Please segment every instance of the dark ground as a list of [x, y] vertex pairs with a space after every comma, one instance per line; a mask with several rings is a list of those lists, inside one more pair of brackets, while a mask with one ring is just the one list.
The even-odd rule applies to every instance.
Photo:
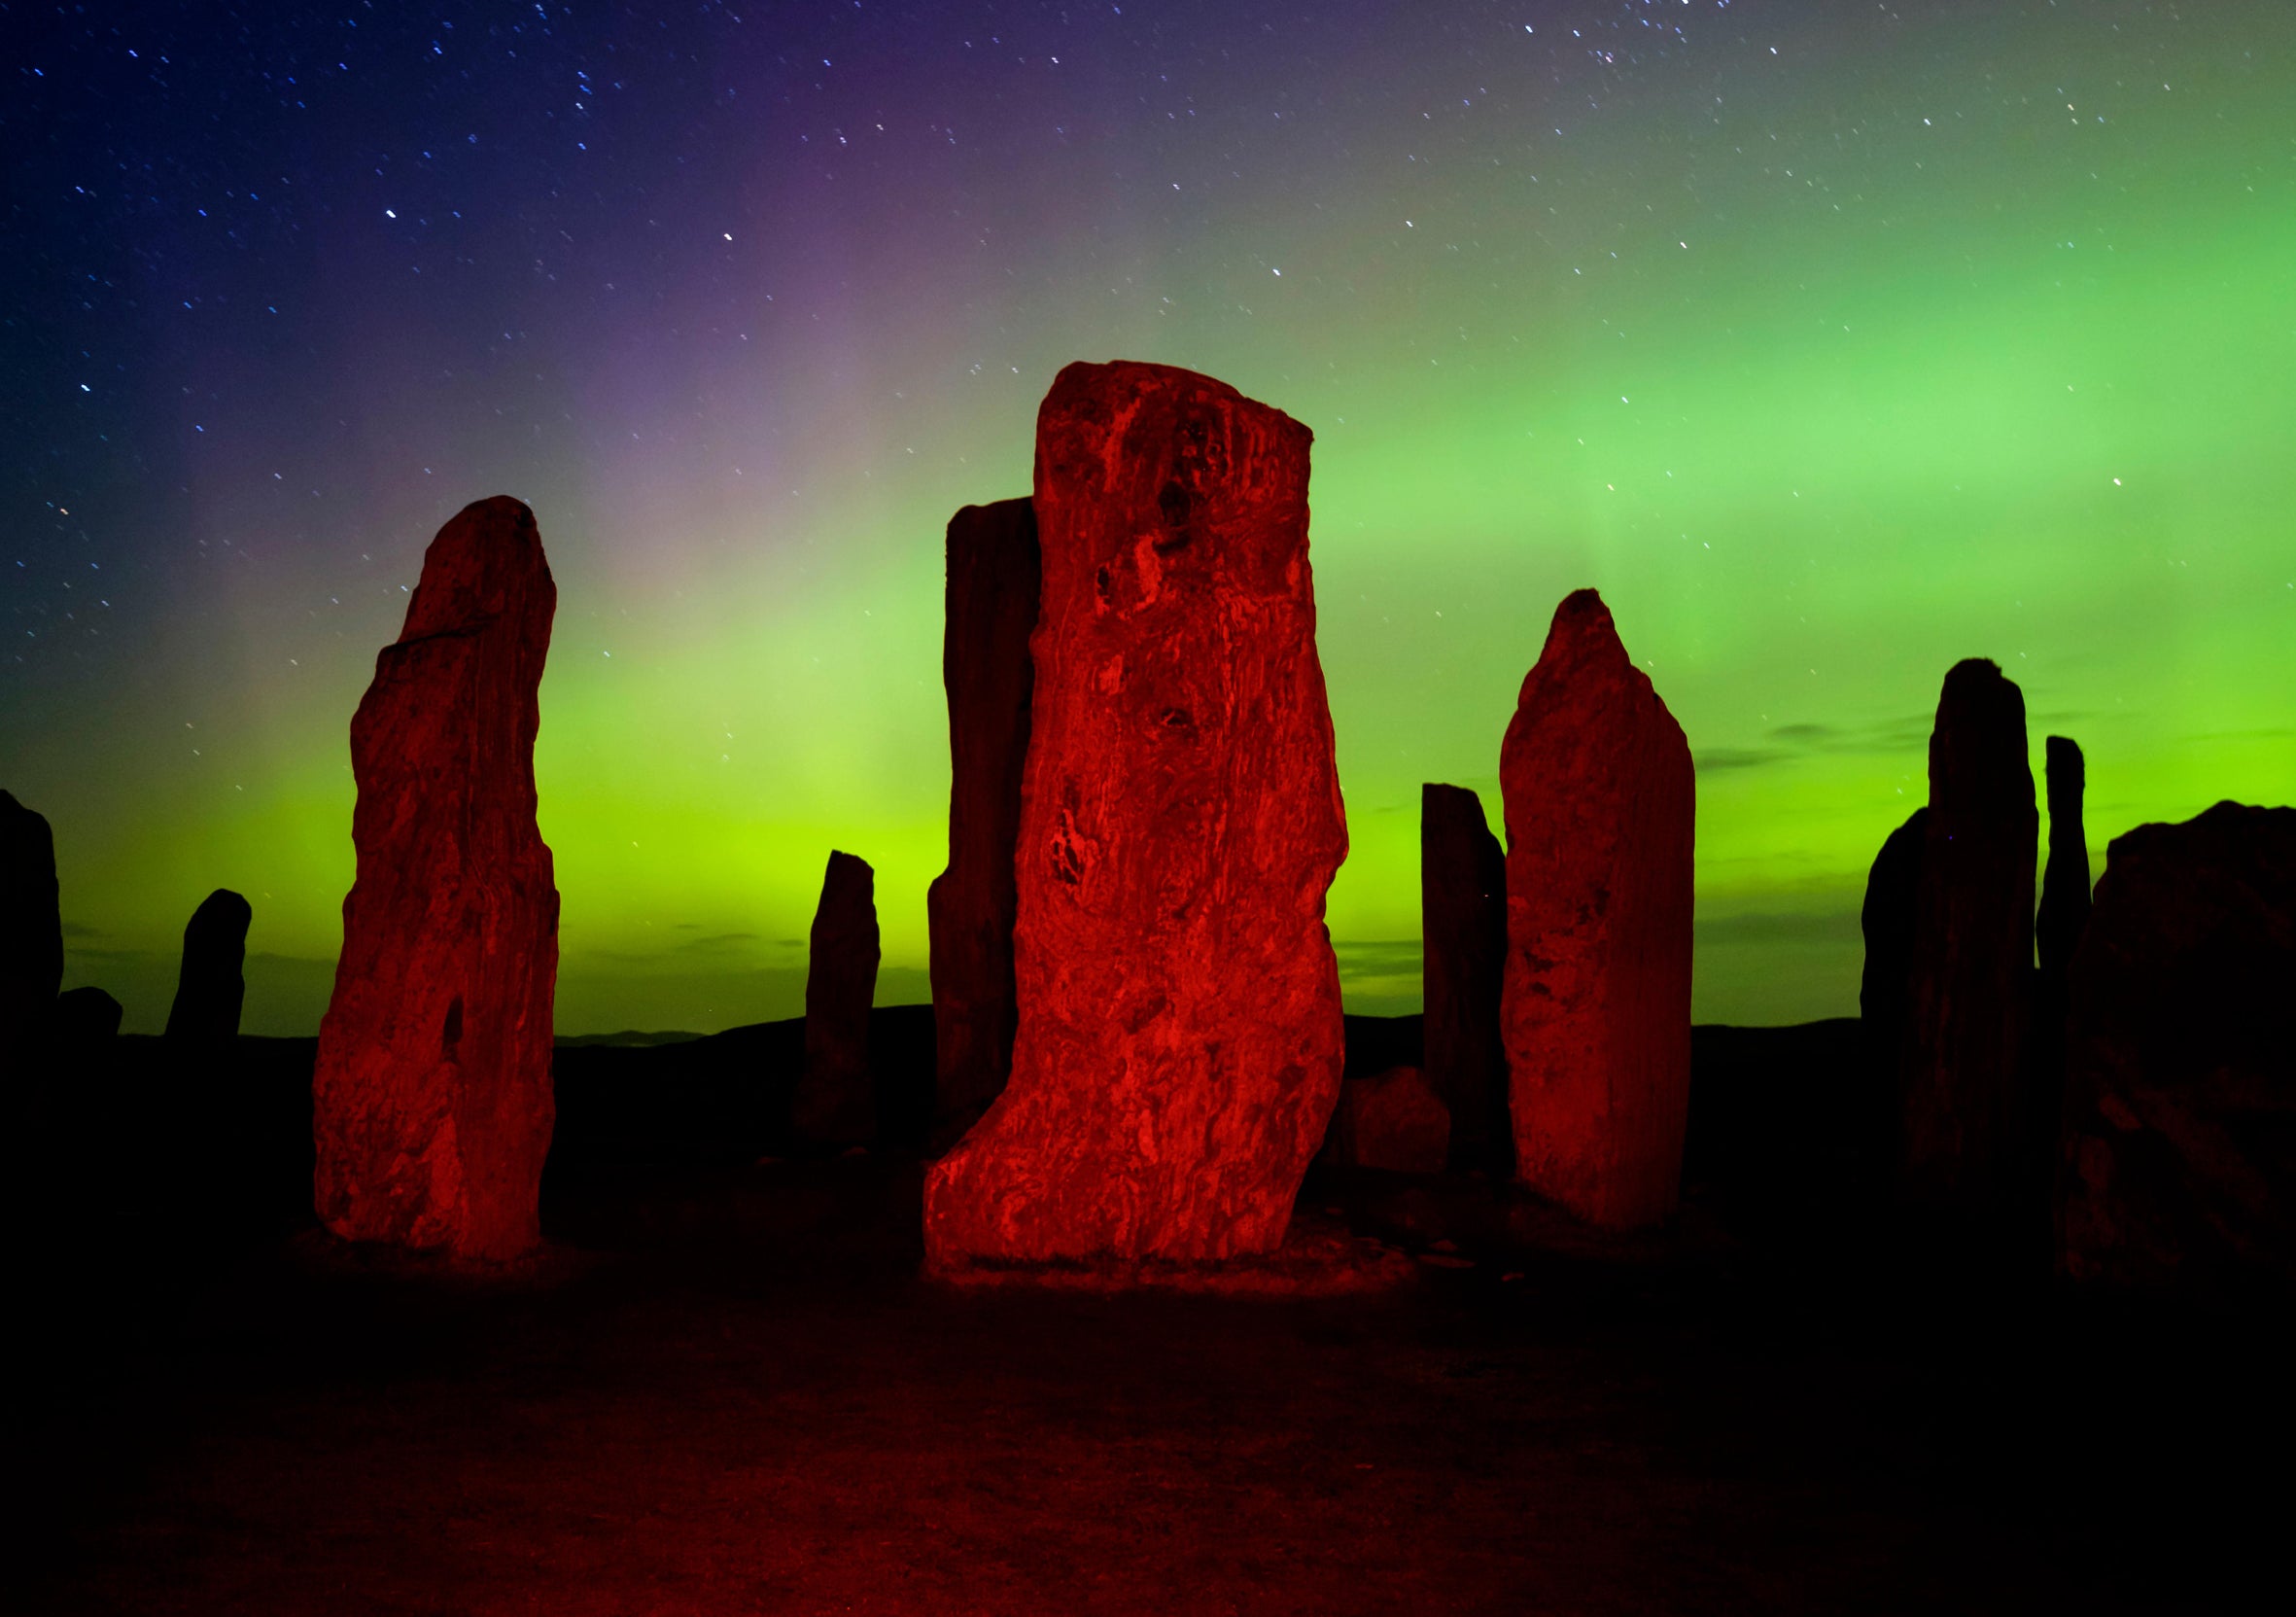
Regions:
[[[218, 1073], [173, 1073], [155, 1041], [125, 1039], [78, 1093], [18, 1107], [15, 1399], [5, 1610], [87, 1612], [1892, 1612], [2249, 1609], [2248, 1577], [2284, 1582], [2289, 1334], [2279, 1321], [2135, 1307], [1913, 1258], [1883, 1217], [1858, 1120], [1854, 1024], [1700, 1032], [1688, 1207], [1662, 1236], [1606, 1241], [1488, 1181], [1315, 1175], [1302, 1206], [1423, 1255], [1416, 1286], [1383, 1296], [1316, 1302], [953, 1291], [919, 1281], [917, 1153], [756, 1163], [779, 1140], [772, 1089], [745, 1079], [788, 1033], [751, 1029], [684, 1051], [579, 1051], [561, 1066], [565, 1124], [544, 1192], [551, 1253], [520, 1275], [479, 1280], [335, 1245], [305, 1226], [307, 1042], [244, 1040]], [[1409, 1029], [1357, 1025], [1357, 1044], [1409, 1042]], [[914, 1052], [916, 1027], [896, 1025], [881, 1043]]]

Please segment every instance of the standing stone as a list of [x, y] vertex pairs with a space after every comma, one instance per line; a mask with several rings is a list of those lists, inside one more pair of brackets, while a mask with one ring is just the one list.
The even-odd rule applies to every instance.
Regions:
[[120, 1001], [98, 986], [81, 986], [59, 994], [53, 1004], [49, 1025], [52, 1053], [57, 1061], [67, 1064], [76, 1056], [87, 1054], [91, 1047], [105, 1044], [117, 1037], [124, 1014]]
[[2228, 1296], [2296, 1293], [2296, 810], [2225, 803], [2180, 825], [2145, 825], [2112, 841], [2088, 926], [2071, 964], [2069, 1054], [2058, 1228], [2060, 1269], [2078, 1281]]
[[1695, 782], [1687, 739], [1645, 675], [1633, 666], [1598, 593], [1577, 590], [1559, 605], [1539, 661], [1526, 678], [1503, 745], [1501, 778], [1509, 849], [1506, 877], [1508, 934], [1502, 1011], [1517, 1178], [1593, 1224], [1626, 1229], [1662, 1220], [1677, 1204], [1688, 1098]]
[[804, 1072], [792, 1102], [792, 1124], [804, 1138], [821, 1143], [853, 1145], [875, 1138], [876, 1118], [869, 1054], [869, 1022], [880, 960], [880, 934], [874, 903], [872, 866], [853, 855], [832, 851], [811, 932], [806, 997]]
[[179, 985], [165, 1028], [167, 1037], [221, 1042], [236, 1037], [243, 1006], [245, 941], [253, 912], [246, 898], [233, 891], [218, 889], [199, 904], [187, 926], [179, 972]]
[[531, 510], [501, 496], [467, 507], [431, 543], [399, 642], [384, 649], [351, 727], [357, 876], [344, 906], [344, 940], [313, 1073], [317, 1213], [338, 1237], [445, 1249], [462, 1260], [506, 1261], [539, 1243], [538, 1186], [553, 1125], [552, 1021], [559, 904], [550, 853], [537, 830], [533, 750], [556, 592]]
[[2078, 744], [2066, 737], [2050, 736], [2045, 741], [2046, 788], [2049, 822], [2048, 852], [2035, 929], [2039, 969], [2044, 978], [2063, 983], [2092, 907], [2083, 817], [2086, 763]]
[[1454, 1167], [1507, 1171], [1511, 1152], [1507, 1106], [1507, 1071], [1500, 1011], [1507, 944], [1506, 859], [1474, 791], [1429, 782], [1422, 787], [1422, 897], [1424, 1076], [1448, 1109], [1449, 1150]]
[[1863, 1104], [1859, 1107], [1865, 1145], [1885, 1163], [1897, 1156], [1898, 1087], [1905, 1057], [1917, 912], [1929, 808], [1917, 808], [1886, 840], [1872, 864], [1861, 915], [1864, 953], [1860, 994], [1860, 1034], [1867, 1064]]
[[1020, 1012], [1012, 1076], [1002, 1098], [926, 1179], [924, 1237], [934, 1266], [1093, 1258], [1211, 1260], [1274, 1249], [1338, 1096], [1343, 1038], [1337, 964], [1323, 920], [1324, 895], [1345, 850], [1345, 828], [1315, 632], [1307, 543], [1308, 430], [1213, 379], [1172, 368], [1125, 363], [1064, 369], [1039, 411], [1035, 489], [1043, 566], [1041, 613], [1031, 646], [1035, 682], [1017, 860], [1016, 976]]
[[43, 816], [21, 805], [10, 792], [0, 789], [0, 1073], [12, 1073], [28, 1065], [42, 1040], [59, 990], [63, 965], [59, 896], [52, 829]]
[[948, 525], [944, 676], [949, 711], [952, 774], [948, 868], [930, 886], [927, 897], [939, 1117], [968, 1121], [993, 1101], [1008, 1079], [1017, 1018], [1012, 941], [1017, 902], [1014, 868], [1033, 679], [1027, 642], [1036, 620], [1040, 563], [1033, 503], [1023, 497], [959, 510]]
[[1920, 1208], [1959, 1219], [1990, 1220], [2017, 1199], [2025, 1119], [2031, 1114], [2027, 1052], [2037, 821], [2021, 690], [1989, 659], [1959, 662], [1946, 677], [1930, 747], [1930, 803], [1924, 832], [1901, 1073], [1903, 1177], [1909, 1198]]

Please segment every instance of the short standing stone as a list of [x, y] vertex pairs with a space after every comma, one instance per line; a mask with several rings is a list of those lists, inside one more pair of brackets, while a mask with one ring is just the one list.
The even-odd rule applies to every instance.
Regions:
[[1036, 619], [1040, 557], [1032, 501], [1023, 498], [960, 510], [948, 525], [944, 673], [949, 714], [952, 772], [948, 868], [928, 888], [929, 959], [936, 1040], [937, 1114], [946, 1119], [969, 1119], [992, 1102], [1008, 1078], [1017, 1015], [1012, 940], [1017, 901], [1014, 868], [1033, 678], [1027, 643]]
[[1211, 1260], [1274, 1249], [1338, 1095], [1343, 1037], [1336, 960], [1322, 917], [1325, 893], [1346, 847], [1332, 731], [1315, 646], [1306, 507], [1309, 432], [1211, 378], [1168, 368], [1122, 363], [1064, 369], [1039, 412], [1035, 494], [1043, 568], [1029, 743], [1017, 859], [1016, 976], [1020, 1015], [1011, 1081], [996, 1105], [926, 1179], [925, 1245], [935, 1267], [1093, 1258]]
[[1508, 839], [1508, 936], [1503, 1016], [1517, 1178], [1589, 1222], [1623, 1229], [1660, 1221], [1677, 1204], [1688, 1098], [1695, 782], [1687, 741], [1644, 673], [1632, 665], [1598, 594], [1581, 589], [1560, 603], [1539, 661], [1526, 678], [1502, 749], [1501, 776]]
[[2025, 1198], [2020, 1180], [2031, 1156], [2026, 1136], [2032, 1108], [2027, 1052], [2037, 822], [2021, 690], [1990, 660], [1969, 658], [1947, 673], [1930, 747], [1930, 803], [1924, 833], [1900, 1080], [1904, 1185], [1915, 1206], [1961, 1220], [1990, 1221]]
[[1507, 942], [1506, 861], [1474, 791], [1430, 782], [1422, 787], [1421, 852], [1425, 1080], [1448, 1109], [1447, 1133], [1454, 1165], [1464, 1169], [1507, 1170], [1511, 1157], [1507, 1103], [1507, 1071], [1500, 1013]]
[[31, 1060], [42, 1039], [60, 986], [64, 958], [52, 833], [46, 818], [20, 804], [10, 792], [0, 790], [0, 1072], [12, 1072]]
[[1368, 1077], [1343, 1082], [1331, 1128], [1329, 1154], [1337, 1166], [1428, 1175], [1443, 1173], [1449, 1156], [1452, 1114], [1419, 1069], [1399, 1066]]
[[317, 1212], [334, 1234], [490, 1261], [508, 1260], [539, 1243], [538, 1185], [553, 1129], [552, 1015], [559, 913], [550, 854], [537, 830], [533, 753], [555, 592], [532, 512], [516, 499], [497, 498], [470, 505], [432, 541], [400, 640], [379, 652], [375, 676], [351, 725], [357, 878], [344, 905], [344, 941], [313, 1075]]
[[246, 898], [233, 891], [218, 889], [199, 904], [186, 928], [179, 975], [179, 985], [164, 1031], [170, 1038], [215, 1041], [230, 1040], [238, 1034], [243, 1004], [245, 942], [253, 912]]
[[2135, 1287], [2230, 1294], [2296, 1291], [2296, 810], [2221, 803], [2182, 825], [2145, 825], [2112, 841], [2088, 926], [2072, 962], [2059, 1227], [2061, 1269], [2075, 1279]]
[[84, 986], [62, 992], [54, 1002], [50, 1023], [51, 1049], [56, 1060], [67, 1063], [73, 1053], [83, 1052], [89, 1046], [107, 1043], [118, 1035], [124, 1011], [119, 1001], [101, 987]]
[[792, 1102], [792, 1121], [799, 1134], [818, 1143], [859, 1145], [875, 1138], [876, 1119], [869, 1053], [869, 1022], [880, 960], [880, 935], [875, 908], [872, 866], [855, 856], [832, 851], [811, 932], [806, 998], [804, 1072]]

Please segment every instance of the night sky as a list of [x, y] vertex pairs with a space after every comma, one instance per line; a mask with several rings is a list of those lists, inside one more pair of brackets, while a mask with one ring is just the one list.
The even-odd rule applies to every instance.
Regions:
[[1925, 739], [1946, 667], [1990, 654], [2025, 688], [2036, 778], [2044, 733], [2071, 733], [2089, 752], [2089, 843], [2225, 798], [2288, 802], [2296, 748], [2296, 5], [2065, 0], [1481, 3], [762, 4], [0, 8], [6, 251], [0, 254], [0, 782], [55, 826], [72, 983], [110, 988], [136, 1032], [164, 1020], [183, 921], [216, 885], [253, 899], [248, 1032], [311, 1033], [324, 1006], [352, 866], [347, 725], [437, 525], [469, 500], [508, 492], [535, 506], [561, 594], [538, 755], [542, 822], [564, 896], [559, 1030], [724, 1027], [800, 1010], [805, 931], [832, 845], [875, 863], [887, 956], [881, 1001], [924, 999], [924, 885], [943, 863], [948, 762], [939, 666], [943, 524], [957, 507], [1028, 491], [1034, 408], [1062, 363], [1129, 357], [1207, 370], [1314, 430], [1312, 558], [1353, 850], [1330, 901], [1352, 1008], [1416, 1009], [1418, 783], [1474, 786], [1496, 822], [1499, 739], [1561, 595], [1598, 585], [1699, 757], [1699, 1019], [1766, 1022], [1855, 1012], [1862, 877], [1883, 836], [1924, 798]]

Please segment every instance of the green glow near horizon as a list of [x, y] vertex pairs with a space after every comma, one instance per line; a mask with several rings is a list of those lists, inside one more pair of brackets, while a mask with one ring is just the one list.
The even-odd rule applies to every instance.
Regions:
[[[812, 902], [832, 845], [876, 865], [888, 1001], [923, 998], [924, 885], [941, 866], [948, 770], [939, 669], [940, 530], [955, 507], [1026, 491], [1034, 402], [1064, 360], [1125, 356], [1205, 369], [1314, 428], [1312, 558], [1352, 845], [1329, 909], [1360, 1009], [1414, 1008], [1419, 783], [1476, 787], [1496, 827], [1498, 741], [1560, 596], [1595, 584], [1700, 756], [1698, 1017], [1752, 1022], [1855, 1013], [1858, 896], [1881, 838], [1925, 797], [1925, 738], [1944, 670], [1960, 656], [1992, 655], [2025, 689], [2036, 783], [2045, 733], [2070, 733], [2087, 750], [2093, 873], [2111, 835], [2226, 798], [2287, 803], [2296, 768], [2296, 223], [2288, 39], [2270, 37], [2243, 64], [2221, 40], [2170, 62], [2086, 64], [2113, 121], [1932, 128], [1899, 116], [1852, 163], [1809, 106], [1794, 137], [1747, 158], [1763, 120], [1679, 127], [1654, 90], [1608, 153], [1556, 159], [1534, 185], [1515, 167], [1446, 166], [1403, 207], [1396, 176], [1237, 197], [1206, 240], [1050, 243], [1004, 375], [968, 370], [994, 317], [960, 299], [887, 318], [851, 380], [822, 388], [820, 419], [803, 444], [747, 436], [742, 410], [698, 411], [669, 460], [540, 458], [511, 468], [537, 506], [562, 591], [537, 768], [564, 902], [560, 1031], [724, 1026], [797, 1012]], [[351, 865], [345, 723], [400, 608], [381, 585], [354, 619], [296, 643], [310, 670], [232, 698], [230, 770], [177, 756], [155, 782], [96, 770], [53, 804], [79, 980], [114, 986], [137, 1030], [163, 1019], [177, 929], [209, 886], [237, 885], [256, 902], [250, 1029], [288, 1032], [331, 950]], [[443, 513], [506, 482], [480, 461], [457, 467], [455, 491], [384, 497], [400, 581]], [[1861, 104], [1901, 111], [1954, 99], [1922, 78], [1978, 72], [1904, 60], [1861, 64]], [[265, 614], [225, 592], [207, 605], [277, 662]], [[1119, 270], [1147, 289], [1118, 302], [1104, 289]]]

